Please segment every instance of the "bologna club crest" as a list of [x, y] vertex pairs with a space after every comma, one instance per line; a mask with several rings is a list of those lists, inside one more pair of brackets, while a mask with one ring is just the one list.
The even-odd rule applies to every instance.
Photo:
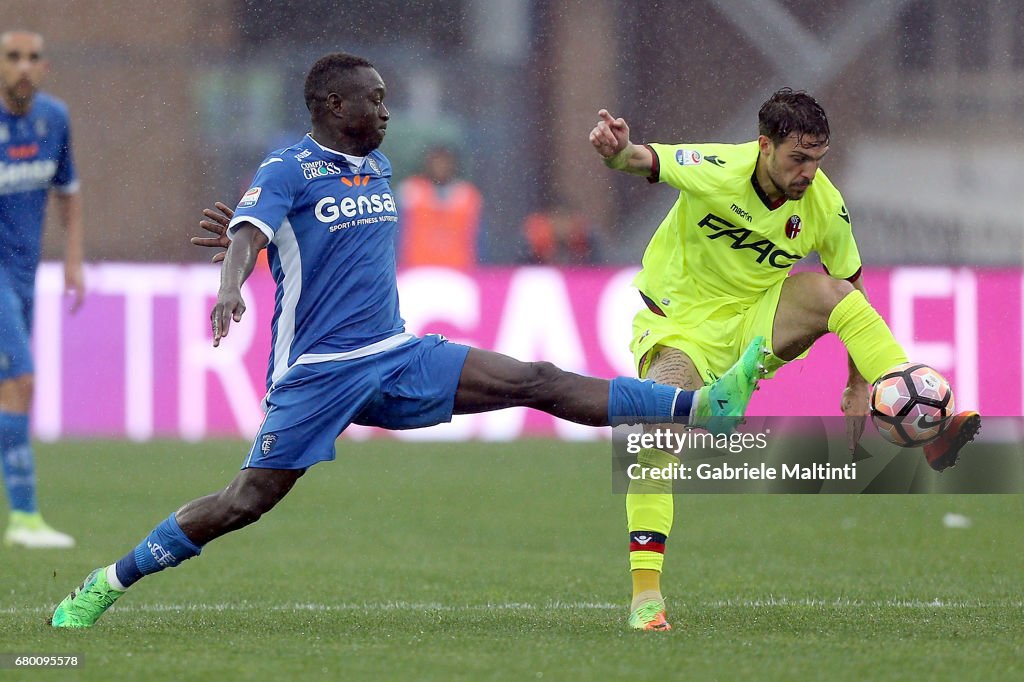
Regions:
[[787, 220], [785, 231], [787, 237], [794, 240], [800, 232], [802, 228], [801, 223], [801, 218], [797, 215], [793, 215]]

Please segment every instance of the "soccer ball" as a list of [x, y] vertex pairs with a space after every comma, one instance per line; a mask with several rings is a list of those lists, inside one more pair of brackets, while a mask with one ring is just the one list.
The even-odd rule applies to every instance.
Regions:
[[915, 447], [923, 445], [937, 438], [946, 428], [947, 418], [954, 413], [954, 401], [952, 392], [947, 380], [931, 367], [917, 363], [904, 363], [891, 369], [875, 382], [872, 388], [870, 399], [871, 414], [877, 429], [887, 440], [901, 447]]

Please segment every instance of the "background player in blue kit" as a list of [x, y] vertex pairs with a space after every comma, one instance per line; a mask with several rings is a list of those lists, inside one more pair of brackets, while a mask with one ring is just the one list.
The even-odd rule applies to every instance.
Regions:
[[6, 491], [11, 510], [3, 543], [33, 548], [62, 548], [74, 546], [73, 538], [47, 526], [37, 508], [33, 454], [29, 437], [29, 414], [32, 401], [34, 370], [30, 345], [33, 317], [35, 275], [39, 261], [46, 205], [50, 189], [55, 191], [59, 217], [66, 233], [64, 273], [66, 290], [73, 294], [72, 312], [77, 311], [84, 297], [82, 210], [71, 150], [68, 111], [63, 102], [37, 90], [47, 68], [41, 35], [24, 31], [11, 31], [0, 34], [0, 232], [3, 240], [0, 250], [0, 454]]
[[[277, 287], [263, 422], [238, 475], [224, 490], [188, 503], [167, 518], [118, 562], [96, 570], [56, 608], [50, 623], [55, 627], [90, 627], [127, 588], [143, 577], [196, 556], [209, 541], [254, 522], [283, 498], [310, 465], [335, 458], [335, 439], [351, 423], [394, 429], [418, 428], [449, 421], [454, 413], [472, 413], [523, 405], [587, 425], [607, 425], [614, 419], [662, 423], [680, 418], [712, 430], [728, 430], [730, 418], [741, 415], [760, 375], [763, 339], [754, 339], [743, 358], [716, 383], [696, 393], [634, 379], [603, 380], [567, 373], [548, 363], [524, 363], [503, 355], [452, 343], [439, 336], [416, 337], [406, 332], [399, 312], [395, 257], [398, 211], [390, 184], [391, 164], [379, 150], [389, 120], [383, 80], [367, 60], [339, 52], [320, 59], [306, 76], [305, 99], [312, 117], [312, 131], [294, 146], [274, 152], [262, 163], [232, 217], [226, 234], [232, 239], [222, 264], [220, 289], [211, 319], [215, 347], [246, 311], [240, 289], [264, 246]], [[224, 239], [195, 240], [198, 244], [224, 245]]]

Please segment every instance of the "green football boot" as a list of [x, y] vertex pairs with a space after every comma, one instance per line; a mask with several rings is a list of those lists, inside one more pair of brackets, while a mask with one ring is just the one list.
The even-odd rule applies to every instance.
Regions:
[[698, 390], [697, 405], [689, 422], [691, 426], [705, 429], [715, 435], [732, 433], [743, 418], [747, 406], [753, 392], [757, 387], [758, 380], [767, 374], [763, 361], [768, 352], [763, 335], [753, 339], [735, 364], [715, 382]]
[[667, 620], [664, 600], [649, 600], [644, 602], [629, 615], [628, 622], [630, 629], [642, 631], [668, 631], [673, 629]]
[[107, 581], [105, 566], [92, 571], [82, 584], [58, 604], [49, 622], [54, 628], [82, 628], [91, 627], [99, 618], [124, 592], [113, 589]]

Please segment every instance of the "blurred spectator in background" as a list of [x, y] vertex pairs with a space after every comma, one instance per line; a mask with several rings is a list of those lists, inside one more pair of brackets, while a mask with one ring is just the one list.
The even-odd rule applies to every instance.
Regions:
[[458, 177], [457, 160], [452, 150], [446, 147], [434, 147], [425, 156], [422, 173], [410, 177], [399, 186], [399, 204], [402, 215], [399, 238], [399, 266], [433, 265], [445, 266], [465, 270], [474, 267], [478, 262], [478, 244], [483, 201], [480, 192], [472, 183]]
[[599, 259], [598, 247], [591, 219], [564, 200], [557, 200], [544, 208], [527, 216], [523, 225], [526, 252], [523, 261], [534, 264], [578, 265], [596, 263]]

